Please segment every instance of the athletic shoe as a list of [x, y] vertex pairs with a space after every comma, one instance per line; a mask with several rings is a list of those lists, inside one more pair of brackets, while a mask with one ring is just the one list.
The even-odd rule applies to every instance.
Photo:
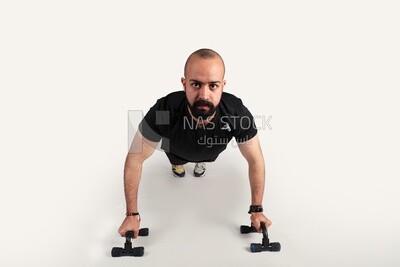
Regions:
[[200, 163], [196, 163], [194, 168], [194, 172], [193, 172], [195, 177], [203, 177], [205, 175], [206, 171], [206, 164], [202, 162]]
[[183, 165], [172, 165], [172, 171], [174, 176], [177, 177], [184, 177], [185, 175], [185, 169]]

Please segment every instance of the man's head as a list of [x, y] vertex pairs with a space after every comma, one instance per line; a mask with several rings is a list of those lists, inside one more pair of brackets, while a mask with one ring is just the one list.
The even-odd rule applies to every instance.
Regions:
[[182, 85], [185, 91], [191, 113], [195, 118], [200, 117], [203, 119], [213, 115], [220, 101], [226, 81], [224, 80], [225, 68], [223, 60], [218, 53], [210, 49], [199, 49], [191, 54], [186, 61], [184, 72], [185, 77], [181, 78]]

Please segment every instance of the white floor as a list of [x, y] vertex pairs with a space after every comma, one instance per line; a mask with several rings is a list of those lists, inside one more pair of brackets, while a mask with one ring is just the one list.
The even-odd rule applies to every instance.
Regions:
[[[1, 223], [2, 251], [6, 251], [0, 258], [1, 266], [149, 266], [263, 266], [324, 267], [351, 266], [370, 267], [374, 266], [397, 267], [400, 262], [399, 250], [400, 244], [398, 205], [396, 188], [387, 186], [384, 180], [376, 183], [363, 182], [359, 179], [352, 181], [345, 175], [335, 180], [314, 157], [316, 165], [305, 172], [292, 161], [291, 165], [285, 163], [280, 152], [265, 153], [268, 169], [265, 199], [266, 213], [273, 223], [269, 230], [270, 240], [282, 243], [282, 250], [277, 253], [265, 252], [254, 254], [249, 252], [249, 243], [261, 241], [261, 234], [242, 235], [238, 232], [240, 225], [250, 223], [247, 212], [250, 196], [245, 162], [238, 151], [229, 147], [216, 162], [207, 165], [208, 171], [204, 178], [196, 178], [191, 175], [193, 164], [187, 164], [187, 176], [182, 179], [173, 177], [166, 157], [158, 150], [145, 164], [140, 188], [139, 203], [143, 226], [150, 228], [150, 236], [134, 239], [134, 246], [145, 246], [145, 256], [140, 258], [112, 258], [110, 253], [113, 246], [123, 246], [124, 240], [118, 235], [117, 230], [123, 220], [125, 209], [122, 179], [123, 158], [111, 158], [119, 153], [100, 153], [96, 162], [84, 161], [93, 152], [88, 149], [70, 160], [69, 168], [62, 169], [58, 158], [47, 169], [28, 163], [19, 173], [33, 173], [30, 180], [20, 184], [14, 179], [10, 186], [14, 193], [2, 194], [5, 215]], [[51, 174], [63, 169], [55, 180]], [[17, 167], [10, 166], [9, 173]], [[299, 159], [305, 165], [305, 159]]]
[[[145, 256], [140, 258], [112, 258], [110, 253], [113, 246], [123, 246], [124, 240], [118, 235], [117, 230], [123, 220], [125, 209], [122, 179], [123, 158], [112, 158], [113, 153], [101, 153], [95, 162], [83, 162], [93, 152], [89, 150], [76, 155], [55, 181], [51, 174], [61, 169], [64, 164], [48, 165], [49, 171], [29, 164], [21, 172], [27, 175], [33, 171], [32, 179], [21, 184], [16, 179], [11, 185], [11, 193], [2, 194], [5, 215], [1, 223], [2, 250], [7, 252], [0, 259], [1, 266], [149, 266], [286, 266], [301, 267], [374, 266], [397, 267], [400, 262], [398, 251], [400, 247], [398, 204], [397, 189], [386, 184], [385, 180], [376, 183], [363, 182], [359, 179], [352, 181], [345, 175], [334, 180], [329, 171], [322, 172], [325, 167], [316, 164], [305, 172], [292, 161], [292, 165], [286, 164], [277, 150], [273, 157], [266, 153], [266, 159], [269, 163], [265, 196], [266, 213], [273, 223], [269, 230], [270, 241], [281, 242], [282, 249], [279, 253], [263, 252], [255, 255], [249, 252], [249, 243], [261, 241], [261, 234], [242, 235], [238, 232], [240, 225], [250, 223], [247, 212], [250, 196], [245, 161], [237, 150], [228, 148], [215, 163], [208, 164], [208, 174], [202, 178], [196, 178], [191, 175], [193, 164], [187, 164], [187, 176], [182, 179], [173, 177], [166, 157], [158, 150], [145, 164], [140, 188], [139, 203], [143, 226], [150, 228], [150, 236], [134, 239], [134, 246], [145, 246]], [[17, 168], [10, 166], [9, 173]]]
[[146, 164], [140, 190], [140, 208], [142, 215], [142, 227], [150, 227], [150, 236], [134, 239], [134, 246], [145, 246], [145, 256], [141, 258], [111, 258], [110, 251], [113, 246], [122, 246], [125, 240], [117, 235], [117, 230], [123, 218], [124, 207], [121, 196], [122, 191], [114, 187], [105, 195], [98, 208], [99, 216], [94, 215], [86, 222], [91, 224], [89, 235], [80, 238], [84, 266], [282, 266], [308, 267], [313, 266], [398, 266], [400, 259], [397, 253], [400, 244], [398, 231], [392, 232], [396, 227], [396, 221], [386, 221], [384, 217], [388, 211], [376, 210], [377, 206], [364, 207], [356, 198], [364, 198], [363, 193], [353, 194], [353, 199], [344, 192], [335, 191], [335, 195], [342, 195], [333, 199], [331, 193], [312, 191], [303, 186], [297, 188], [286, 185], [287, 177], [274, 176], [272, 167], [265, 196], [267, 214], [274, 223], [269, 230], [270, 240], [280, 242], [283, 249], [278, 253], [266, 252], [255, 254], [250, 253], [249, 246], [251, 242], [261, 242], [261, 234], [241, 235], [239, 231], [240, 224], [249, 224], [247, 210], [249, 202], [249, 189], [244, 162], [237, 151], [230, 150], [215, 163], [208, 164], [208, 172], [205, 178], [196, 178], [191, 175], [193, 164], [187, 164], [187, 176], [182, 179], [172, 177], [166, 157], [159, 152]]

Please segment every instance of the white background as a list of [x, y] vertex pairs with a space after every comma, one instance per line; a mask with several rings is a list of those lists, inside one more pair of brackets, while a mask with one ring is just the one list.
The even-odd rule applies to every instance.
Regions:
[[[344, 266], [400, 266], [399, 193], [399, 139], [400, 7], [397, 1], [251, 1], [171, 1], [2, 1], [0, 5], [0, 154], [1, 158], [0, 177], [0, 266]], [[144, 258], [110, 258], [112, 246], [122, 246], [124, 240], [116, 233], [125, 213], [122, 177], [128, 137], [127, 110], [148, 110], [157, 99], [172, 91], [181, 90], [180, 81], [185, 60], [190, 53], [202, 47], [213, 48], [223, 56], [227, 67], [225, 91], [238, 95], [254, 115], [272, 116], [271, 128], [259, 132], [267, 167], [267, 185], [264, 202], [267, 216], [274, 222], [269, 231], [271, 241], [281, 241], [282, 252], [253, 254], [248, 251], [249, 243], [262, 241], [260, 235], [240, 236], [239, 225], [249, 223], [247, 212], [250, 198], [246, 164], [237, 149], [230, 146], [215, 163], [208, 165], [208, 176], [198, 180], [191, 175], [193, 165], [188, 165], [186, 179], [172, 178], [167, 157], [158, 151], [145, 163], [139, 198], [142, 226], [150, 228], [150, 237], [136, 239], [134, 245], [146, 246]]]

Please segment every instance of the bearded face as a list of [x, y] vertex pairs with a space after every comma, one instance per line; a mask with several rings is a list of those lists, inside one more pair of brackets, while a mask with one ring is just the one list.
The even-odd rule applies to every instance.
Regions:
[[222, 60], [220, 57], [204, 58], [195, 55], [191, 57], [187, 64], [185, 71], [185, 77], [181, 77], [181, 81], [186, 94], [187, 102], [191, 113], [194, 118], [208, 119], [208, 117], [213, 116], [220, 102], [225, 84], [224, 75], [224, 65]]
[[191, 106], [189, 103], [189, 108], [192, 114], [195, 118], [200, 118], [204, 120], [211, 116], [215, 113], [216, 109], [216, 105], [215, 107], [214, 104], [209, 101], [203, 100], [197, 100]]

